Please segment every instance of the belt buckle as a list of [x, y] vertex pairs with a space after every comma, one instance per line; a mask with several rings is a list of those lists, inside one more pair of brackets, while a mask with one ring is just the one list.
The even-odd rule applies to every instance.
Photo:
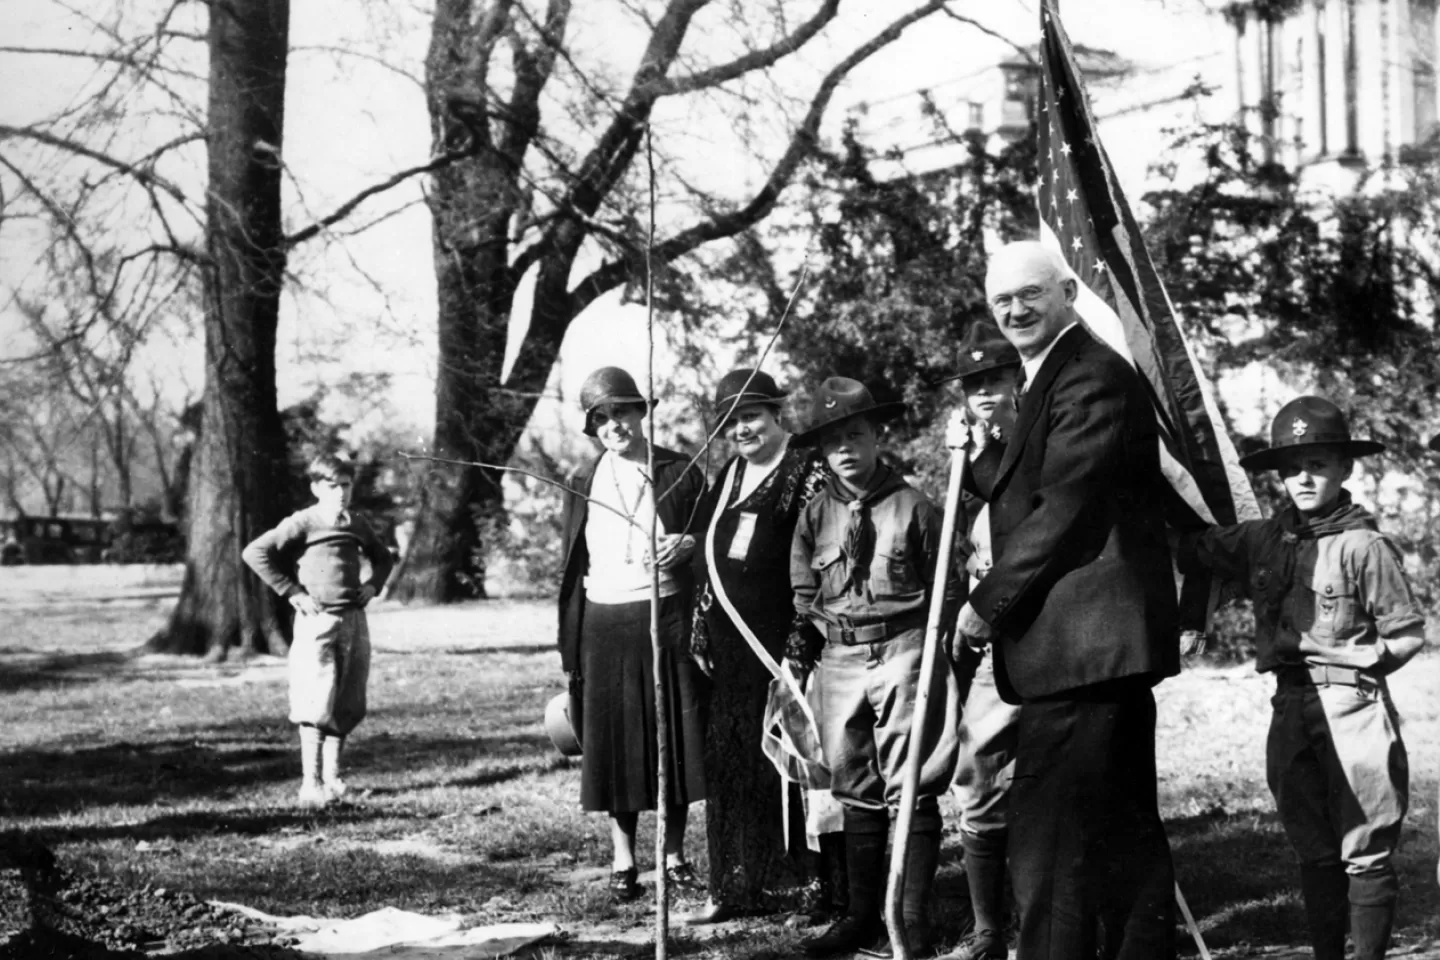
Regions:
[[841, 632], [841, 642], [845, 645], [855, 645], [857, 642], [854, 624], [848, 616], [844, 615], [838, 615], [837, 620], [839, 624]]

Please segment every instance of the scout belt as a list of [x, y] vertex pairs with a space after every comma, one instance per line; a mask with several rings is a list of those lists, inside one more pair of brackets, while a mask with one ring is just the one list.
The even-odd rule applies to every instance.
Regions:
[[1361, 687], [1378, 686], [1378, 679], [1362, 671], [1352, 668], [1326, 665], [1291, 664], [1279, 667], [1276, 671], [1277, 683], [1282, 686], [1320, 686], [1335, 685]]
[[880, 642], [890, 639], [910, 631], [923, 629], [925, 625], [923, 618], [916, 616], [903, 617], [897, 620], [864, 625], [855, 625], [847, 615], [837, 615], [835, 624], [818, 618], [812, 621], [818, 630], [826, 636], [828, 642], [844, 645], [856, 645]]

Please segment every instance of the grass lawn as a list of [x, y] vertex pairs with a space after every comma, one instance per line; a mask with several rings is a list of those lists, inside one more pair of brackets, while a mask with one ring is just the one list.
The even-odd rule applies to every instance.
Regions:
[[[386, 905], [421, 911], [463, 911], [484, 920], [548, 920], [561, 924], [568, 936], [539, 950], [547, 956], [610, 956], [643, 952], [651, 917], [645, 904], [616, 908], [607, 900], [608, 826], [578, 809], [578, 765], [555, 754], [539, 725], [543, 704], [562, 686], [549, 603], [509, 601], [447, 609], [375, 608], [370, 619], [375, 646], [368, 718], [353, 737], [346, 768], [357, 801], [314, 813], [294, 807], [299, 760], [286, 709], [283, 663], [268, 659], [218, 665], [132, 653], [164, 620], [170, 601], [8, 605], [0, 594], [0, 814], [6, 825], [52, 842], [65, 866], [138, 886], [148, 883], [280, 914], [355, 915]], [[1268, 955], [1304, 940], [1294, 862], [1273, 814], [1262, 771], [1270, 685], [1246, 667], [1201, 668], [1159, 688], [1161, 792], [1182, 887], [1216, 956]], [[1412, 759], [1412, 803], [1400, 859], [1404, 890], [1397, 940], [1416, 956], [1440, 956], [1440, 893], [1435, 884], [1437, 767], [1440, 759], [1440, 657], [1428, 654], [1409, 667], [1392, 684]], [[792, 955], [801, 933], [774, 918], [729, 923], [704, 935], [679, 931], [675, 951], [696, 956], [763, 957]], [[953, 924], [961, 885], [958, 839], [949, 827], [941, 876], [942, 919]], [[691, 857], [704, 866], [703, 812], [697, 807], [688, 833]], [[647, 832], [640, 843], [646, 863], [654, 842]]]

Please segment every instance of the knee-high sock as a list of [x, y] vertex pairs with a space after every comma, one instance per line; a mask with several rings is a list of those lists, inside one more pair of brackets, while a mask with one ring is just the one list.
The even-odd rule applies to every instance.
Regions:
[[992, 931], [998, 934], [1005, 930], [1004, 888], [1006, 875], [1006, 837], [1005, 830], [983, 835], [963, 834], [962, 839], [966, 875], [977, 932]]
[[1341, 864], [1301, 865], [1301, 889], [1315, 960], [1344, 960], [1348, 891], [1350, 882]]
[[345, 737], [325, 733], [321, 743], [322, 771], [322, 779], [327, 785], [339, 781], [340, 759]]
[[298, 729], [301, 748], [302, 778], [304, 785], [320, 784], [320, 762], [322, 734], [317, 727], [307, 724], [301, 724]]
[[1388, 948], [1399, 889], [1398, 879], [1392, 869], [1382, 873], [1349, 877], [1348, 894], [1350, 905], [1351, 934], [1354, 942], [1354, 960], [1382, 960]]

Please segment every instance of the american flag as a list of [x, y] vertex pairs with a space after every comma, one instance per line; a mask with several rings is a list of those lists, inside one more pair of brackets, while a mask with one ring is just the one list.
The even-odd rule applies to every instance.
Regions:
[[1162, 463], [1167, 479], [1198, 517], [1208, 523], [1231, 524], [1260, 516], [1251, 486], [1226, 432], [1209, 387], [1181, 329], [1177, 315], [1160, 280], [1100, 140], [1073, 50], [1059, 18], [1056, 0], [1042, 0], [1041, 84], [1038, 99], [1038, 202], [1043, 242], [1059, 248], [1079, 280], [1078, 313], [1090, 331], [1132, 363], [1148, 385], [1162, 435]]

